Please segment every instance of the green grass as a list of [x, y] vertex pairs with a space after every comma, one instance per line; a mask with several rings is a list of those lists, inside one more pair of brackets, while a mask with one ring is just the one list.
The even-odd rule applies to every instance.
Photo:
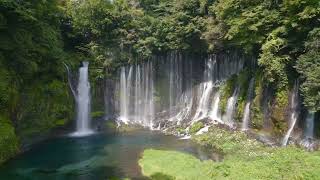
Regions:
[[249, 139], [243, 132], [231, 132], [221, 129], [215, 128], [211, 128], [209, 133], [196, 137], [195, 140], [202, 144], [219, 150], [224, 156], [223, 162], [201, 161], [192, 155], [174, 151], [168, 151], [149, 149], [145, 150], [142, 157], [139, 162], [142, 169], [142, 173], [146, 176], [152, 178], [156, 174], [160, 174], [170, 180], [195, 180], [218, 179], [254, 180], [257, 179], [275, 180], [282, 179], [288, 180], [297, 179], [320, 179], [320, 152], [308, 152], [295, 147], [277, 148], [267, 147], [255, 140]]
[[142, 167], [142, 171], [145, 176], [151, 177], [156, 177], [160, 175], [169, 179], [185, 180], [187, 178], [191, 180], [201, 179], [202, 180], [210, 180], [209, 176], [212, 169], [211, 164], [214, 162], [210, 161], [204, 161], [202, 162], [198, 159], [191, 155], [179, 152], [173, 151], [156, 150], [152, 149], [148, 149], [143, 152], [143, 158], [139, 161], [139, 165]]

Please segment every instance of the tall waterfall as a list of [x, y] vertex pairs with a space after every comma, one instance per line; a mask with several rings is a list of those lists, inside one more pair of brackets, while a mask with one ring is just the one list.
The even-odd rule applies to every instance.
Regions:
[[88, 69], [89, 63], [87, 62], [82, 62], [83, 66], [79, 68], [79, 78], [77, 90], [77, 118], [77, 122], [76, 131], [71, 135], [76, 136], [85, 136], [90, 134], [94, 132], [90, 129], [90, 107], [91, 103], [90, 94], [90, 86], [88, 76]]
[[176, 109], [179, 102], [179, 97], [182, 96], [182, 60], [180, 55], [176, 53], [171, 53], [169, 56], [169, 64], [168, 62], [169, 68], [168, 76], [169, 74], [169, 114], [170, 116], [174, 115], [175, 111], [174, 110]]
[[230, 126], [233, 126], [234, 124], [234, 113], [236, 108], [236, 104], [237, 102], [238, 96], [240, 89], [241, 88], [237, 87], [234, 90], [233, 95], [229, 98], [227, 102], [226, 113], [225, 113], [223, 121]]
[[282, 145], [285, 146], [287, 145], [289, 138], [294, 128], [299, 115], [298, 112], [299, 114], [298, 108], [299, 104], [298, 89], [298, 81], [296, 81], [294, 85], [293, 91], [290, 100], [290, 115], [289, 124], [289, 128], [282, 141]]
[[308, 112], [308, 115], [305, 122], [305, 128], [304, 135], [306, 138], [310, 138], [313, 139], [314, 135], [314, 119], [315, 115], [314, 114], [316, 113], [312, 112]]
[[242, 121], [242, 130], [248, 130], [249, 126], [250, 116], [250, 108], [253, 94], [254, 82], [254, 78], [253, 78], [250, 80], [247, 97], [247, 101], [245, 105], [244, 113]]
[[120, 74], [120, 116], [118, 119], [122, 122], [127, 124], [130, 123], [138, 123], [148, 127], [153, 127], [154, 111], [154, 93], [153, 70], [152, 61], [148, 61], [148, 62], [141, 65], [132, 65], [128, 67], [122, 67]]
[[125, 123], [127, 124], [128, 122], [128, 103], [126, 103], [130, 100], [128, 100], [129, 94], [127, 90], [128, 90], [127, 86], [126, 71], [125, 67], [122, 67], [121, 69], [120, 86], [120, 115], [119, 119]]

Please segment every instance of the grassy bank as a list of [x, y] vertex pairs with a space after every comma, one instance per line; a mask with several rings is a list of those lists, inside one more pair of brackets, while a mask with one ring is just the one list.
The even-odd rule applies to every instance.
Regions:
[[143, 155], [139, 162], [142, 169], [143, 174], [154, 179], [155, 175], [159, 174], [168, 179], [184, 180], [227, 179], [309, 179], [320, 179], [320, 152], [308, 152], [294, 147], [278, 148], [267, 147], [255, 140], [249, 139], [243, 132], [237, 132], [233, 133], [222, 129], [215, 128], [211, 128], [209, 133], [194, 138], [197, 142], [215, 149], [224, 154], [224, 159], [222, 162], [202, 161], [191, 155], [173, 151], [166, 151], [149, 149], [144, 151]]

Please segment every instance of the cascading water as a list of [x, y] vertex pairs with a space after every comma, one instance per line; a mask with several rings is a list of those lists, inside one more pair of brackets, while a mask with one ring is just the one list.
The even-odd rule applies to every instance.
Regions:
[[253, 77], [250, 81], [248, 90], [247, 101], [245, 106], [244, 113], [242, 121], [242, 130], [248, 130], [249, 126], [250, 116], [250, 109], [253, 93], [254, 83], [254, 79]]
[[[210, 56], [201, 62], [197, 57], [185, 57], [180, 54], [175, 53], [171, 53], [167, 56], [161, 56], [139, 64], [122, 67], [120, 70], [120, 82], [118, 87], [120, 92], [118, 109], [119, 115], [118, 122], [129, 123], [135, 123], [154, 129], [165, 128], [169, 126], [183, 123], [188, 125], [202, 119], [207, 118], [217, 122], [222, 123], [221, 117], [219, 113], [219, 105], [220, 97], [219, 86], [230, 76], [239, 72], [243, 66], [242, 58], [232, 54], [222, 55], [214, 55]], [[182, 59], [187, 58], [188, 60]]]
[[298, 112], [299, 101], [298, 92], [298, 81], [296, 81], [294, 85], [294, 86], [290, 101], [290, 115], [289, 124], [289, 128], [282, 141], [282, 146], [286, 146], [288, 142], [290, 136], [294, 128], [299, 115]]
[[126, 124], [131, 123], [138, 123], [148, 127], [152, 128], [153, 124], [154, 114], [154, 99], [153, 95], [154, 89], [152, 62], [148, 60], [148, 62], [142, 64], [132, 65], [128, 67], [122, 67], [120, 74], [120, 116], [118, 120]]
[[126, 71], [125, 67], [123, 67], [121, 68], [120, 87], [120, 115], [119, 119], [123, 122], [127, 124], [128, 122], [128, 92], [126, 76]]
[[179, 99], [182, 95], [182, 73], [181, 69], [182, 64], [181, 57], [178, 53], [171, 53], [169, 56], [169, 61], [168, 66], [169, 66], [168, 70], [169, 70], [168, 74], [169, 86], [169, 116], [172, 117], [177, 111], [177, 106], [179, 103]]
[[306, 138], [313, 139], [314, 135], [314, 116], [315, 118], [314, 112], [308, 112], [308, 115], [305, 122], [305, 128], [304, 135]]
[[93, 133], [93, 132], [90, 128], [90, 108], [91, 104], [90, 93], [90, 86], [88, 76], [88, 69], [89, 63], [87, 62], [82, 62], [83, 66], [79, 68], [79, 78], [77, 92], [77, 127], [76, 132], [73, 133], [72, 136], [85, 136]]
[[228, 99], [227, 103], [226, 112], [223, 119], [224, 123], [230, 126], [234, 126], [234, 113], [236, 108], [237, 98], [238, 100], [239, 89], [240, 91], [239, 87], [236, 87], [234, 90], [233, 95]]
[[210, 119], [220, 123], [223, 123], [222, 119], [221, 121], [221, 116], [219, 111], [220, 95], [220, 91], [218, 91], [215, 95], [212, 107], [212, 110], [209, 115]]
[[305, 123], [304, 134], [304, 138], [300, 143], [302, 146], [309, 150], [314, 150], [315, 144], [316, 146], [314, 139], [314, 123], [315, 113], [313, 112], [308, 112], [307, 119], [306, 117]]
[[207, 60], [206, 65], [206, 67], [204, 73], [204, 78], [205, 82], [201, 84], [200, 85], [201, 98], [199, 100], [198, 107], [196, 112], [193, 118], [193, 121], [191, 122], [195, 122], [198, 120], [200, 120], [208, 116], [209, 110], [210, 97], [213, 89], [214, 88], [213, 79], [213, 75], [212, 77], [213, 72], [213, 68], [216, 62], [216, 58], [214, 61], [212, 57], [211, 57]]

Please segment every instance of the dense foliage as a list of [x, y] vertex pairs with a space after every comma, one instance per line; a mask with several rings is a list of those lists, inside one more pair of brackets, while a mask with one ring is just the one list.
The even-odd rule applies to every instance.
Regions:
[[[61, 31], [61, 23], [63, 16], [63, 11], [61, 11], [57, 2], [53, 0], [47, 1], [30, 1], [0, 0], [0, 98], [1, 102], [0, 107], [0, 113], [6, 119], [10, 119], [3, 128], [9, 128], [4, 132], [8, 131], [15, 137], [15, 132], [21, 137], [26, 138], [30, 136], [42, 134], [50, 129], [59, 125], [65, 124], [72, 114], [72, 99], [69, 94], [65, 80], [65, 71], [63, 63], [68, 57], [64, 50], [64, 46]], [[5, 143], [1, 143], [0, 149], [5, 148]]]
[[179, 0], [170, 1], [166, 0], [120, 0], [114, 1], [92, 0], [90, 1], [69, 1], [67, 10], [76, 32], [85, 36], [86, 42], [80, 47], [87, 50], [88, 54], [92, 55], [97, 63], [111, 69], [116, 67], [122, 63], [126, 63], [149, 57], [155, 54], [170, 51], [178, 51], [192, 53], [208, 53], [233, 48], [240, 48], [249, 54], [257, 57], [266, 85], [272, 86], [275, 92], [287, 90], [296, 78], [300, 79], [301, 89], [304, 99], [304, 105], [309, 109], [315, 111], [319, 110], [319, 84], [316, 80], [319, 75], [319, 48], [318, 44], [320, 20], [320, 3], [316, 0], [288, 0], [280, 1], [266, 0], [262, 1], [232, 0], [189, 0], [185, 1]]
[[[313, 111], [320, 111], [320, 50], [319, 46], [320, 30], [320, 4], [318, 0], [197, 0], [41, 0], [26, 0], [22, 1], [12, 0], [0, 0], [0, 113], [9, 120], [8, 125], [14, 127], [17, 135], [23, 137], [41, 133], [60, 125], [65, 125], [72, 115], [72, 98], [69, 94], [65, 76], [64, 63], [74, 67], [83, 58], [90, 59], [93, 67], [90, 74], [97, 80], [107, 75], [112, 76], [117, 68], [121, 65], [147, 59], [155, 55], [175, 51], [186, 53], [206, 54], [231, 49], [240, 49], [257, 58], [259, 80], [255, 89], [257, 96], [254, 101], [257, 120], [254, 126], [261, 127], [261, 113], [258, 108], [261, 89], [269, 86], [273, 91], [275, 99], [272, 105], [275, 109], [272, 115], [275, 120], [284, 119], [284, 112], [287, 104], [285, 100], [294, 81], [299, 78], [301, 92], [306, 109]], [[244, 107], [245, 94], [243, 90], [239, 107]], [[228, 90], [224, 97], [233, 90], [227, 85]], [[222, 105], [226, 106], [226, 101], [222, 98]], [[279, 123], [279, 129], [283, 129]]]

